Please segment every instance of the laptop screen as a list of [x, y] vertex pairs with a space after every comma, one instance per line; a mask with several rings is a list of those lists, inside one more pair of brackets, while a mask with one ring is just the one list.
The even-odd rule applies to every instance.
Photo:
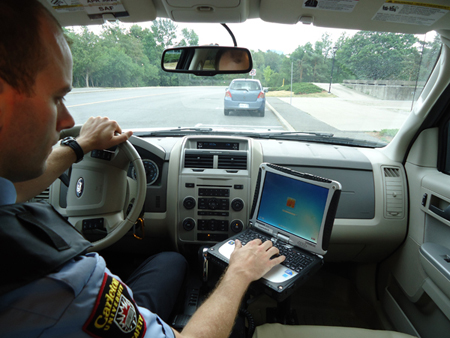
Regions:
[[266, 172], [258, 213], [257, 220], [273, 226], [309, 241], [317, 243], [322, 223], [329, 190], [326, 188], [311, 184], [288, 177], [276, 174], [272, 172]]

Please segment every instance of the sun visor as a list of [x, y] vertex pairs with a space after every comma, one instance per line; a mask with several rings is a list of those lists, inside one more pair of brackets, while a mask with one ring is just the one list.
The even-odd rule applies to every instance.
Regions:
[[39, 0], [52, 13], [62, 26], [75, 26], [100, 25], [107, 21], [113, 21], [118, 20], [124, 22], [142, 22], [155, 20], [157, 15], [156, 9], [152, 1], [142, 0], [118, 0], [111, 4], [105, 4], [101, 3], [95, 4], [88, 0], [64, 0], [56, 2], [49, 0]]
[[218, 0], [206, 0], [202, 1], [194, 0], [161, 0], [167, 13], [172, 20], [179, 22], [196, 22], [211, 23], [215, 22], [220, 23], [235, 23], [244, 22], [249, 16], [249, 0], [232, 0], [228, 1]]
[[441, 29], [450, 29], [450, 6], [446, 0], [426, 0], [419, 2], [406, 3], [400, 0], [392, 0], [388, 2], [384, 0], [349, 0], [345, 1], [323, 0], [282, 0], [278, 1], [268, 0], [261, 0], [260, 9], [260, 18], [268, 22], [294, 24], [304, 21], [300, 18], [312, 17], [314, 26], [348, 29], [416, 34], [423, 34], [429, 31]]

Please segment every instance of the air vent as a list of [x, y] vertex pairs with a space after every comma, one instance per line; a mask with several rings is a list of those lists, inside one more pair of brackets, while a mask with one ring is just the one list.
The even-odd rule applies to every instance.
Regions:
[[49, 188], [48, 188], [30, 200], [33, 201], [44, 200], [48, 201], [49, 200], [49, 196], [50, 192], [49, 193]]
[[190, 154], [186, 153], [185, 156], [185, 160], [184, 167], [187, 168], [205, 168], [203, 169], [213, 168], [213, 155], [211, 154]]
[[383, 167], [384, 174], [385, 192], [385, 213], [386, 217], [391, 218], [404, 218], [404, 207], [405, 191], [404, 187], [403, 182], [399, 168], [389, 167]]
[[386, 167], [384, 170], [385, 177], [396, 177], [396, 178], [400, 177], [400, 173], [398, 168], [391, 168]]
[[235, 169], [246, 170], [247, 168], [247, 156], [245, 155], [219, 155], [218, 160], [218, 168], [221, 169]]

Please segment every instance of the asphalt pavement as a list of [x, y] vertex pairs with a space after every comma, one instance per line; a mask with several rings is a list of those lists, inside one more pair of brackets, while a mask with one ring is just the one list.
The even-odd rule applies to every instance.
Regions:
[[281, 98], [275, 97], [266, 97], [266, 103], [283, 125], [286, 130], [291, 131], [299, 130], [309, 132], [329, 132], [334, 133], [338, 131], [338, 129], [312, 116], [306, 112], [293, 105], [290, 104]]
[[[333, 84], [331, 88], [331, 94], [329, 98], [301, 97], [283, 97], [278, 99], [289, 104], [291, 101], [293, 106], [322, 122], [341, 131], [361, 132], [366, 131], [379, 131], [383, 129], [397, 129], [401, 127], [409, 114], [411, 109], [411, 101], [403, 101], [381, 100], [355, 91], [340, 84]], [[319, 83], [314, 84], [328, 92], [329, 84]]]
[[[357, 92], [338, 84], [333, 84], [331, 91], [333, 95], [319, 97], [267, 97], [266, 116], [262, 119], [251, 114], [237, 113], [225, 117], [223, 113], [223, 87], [193, 87], [185, 88], [163, 87], [129, 88], [83, 88], [75, 89], [68, 95], [66, 104], [76, 119], [77, 123], [82, 123], [90, 116], [107, 116], [118, 121], [124, 129], [128, 129], [152, 127], [187, 126], [195, 125], [228, 128], [245, 127], [278, 130], [332, 133], [337, 136], [371, 140], [376, 140], [366, 132], [400, 128], [408, 115], [411, 107], [411, 102], [380, 100]], [[315, 84], [327, 91], [329, 84]], [[180, 114], [181, 109], [185, 114]]]

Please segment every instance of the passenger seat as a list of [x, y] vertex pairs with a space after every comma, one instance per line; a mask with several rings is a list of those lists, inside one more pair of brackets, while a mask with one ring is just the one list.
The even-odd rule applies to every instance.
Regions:
[[330, 337], [335, 338], [413, 338], [414, 336], [402, 333], [392, 331], [374, 330], [356, 328], [344, 327], [322, 326], [313, 326], [301, 325], [297, 326], [293, 325], [269, 324], [266, 324], [256, 327], [253, 338], [314, 338], [326, 338]]

